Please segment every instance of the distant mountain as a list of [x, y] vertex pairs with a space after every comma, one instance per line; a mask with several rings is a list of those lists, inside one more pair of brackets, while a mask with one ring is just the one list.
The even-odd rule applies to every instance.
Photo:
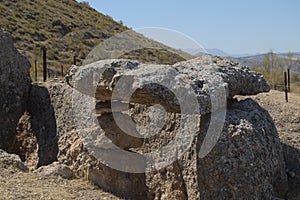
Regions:
[[[224, 51], [216, 48], [211, 48], [213, 49], [205, 49], [206, 53], [207, 54], [214, 55], [212, 56], [228, 57], [238, 58], [241, 57], [251, 56], [251, 54], [231, 54]], [[199, 56], [204, 54], [203, 51], [199, 53], [200, 52], [198, 52], [194, 55]]]
[[254, 63], [256, 64], [257, 63], [262, 65], [264, 59], [266, 54], [261, 54], [252, 56], [240, 57], [236, 58], [232, 57], [232, 58], [242, 64], [250, 67], [251, 68], [252, 68]]
[[[268, 53], [264, 53], [266, 54], [262, 54], [251, 56], [236, 58], [231, 57], [238, 62], [251, 68], [255, 65], [256, 66], [263, 66], [263, 63], [265, 58]], [[293, 71], [300, 72], [300, 66], [299, 68], [300, 62], [300, 54], [298, 53], [292, 53], [293, 57], [292, 57], [294, 61], [298, 61], [298, 63], [294, 62], [294, 66], [292, 68]], [[274, 56], [281, 59], [281, 60], [284, 64], [287, 63], [288, 55], [288, 53], [274, 53]]]
[[231, 55], [227, 53], [222, 50], [215, 48], [211, 49], [206, 49], [207, 53], [215, 56], [228, 57]]

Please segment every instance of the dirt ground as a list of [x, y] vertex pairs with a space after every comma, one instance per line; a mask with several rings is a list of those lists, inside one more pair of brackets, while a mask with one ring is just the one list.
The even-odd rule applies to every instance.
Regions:
[[0, 199], [3, 200], [35, 199], [56, 200], [67, 200], [71, 199], [86, 200], [119, 200], [119, 198], [109, 193], [105, 192], [83, 180], [68, 180], [58, 177], [42, 176], [37, 174], [20, 172], [16, 172], [10, 169], [1, 169], [0, 176]]

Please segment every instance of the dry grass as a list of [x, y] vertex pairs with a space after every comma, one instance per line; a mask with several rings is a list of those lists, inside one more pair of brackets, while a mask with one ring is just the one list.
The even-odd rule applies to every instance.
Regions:
[[0, 199], [3, 200], [43, 199], [48, 200], [59, 200], [66, 199], [64, 200], [74, 199], [87, 200], [85, 199], [94, 200], [102, 199], [105, 200], [119, 200], [121, 199], [109, 193], [103, 191], [87, 182], [80, 180], [66, 180], [59, 177], [46, 177], [31, 173], [27, 173], [21, 172], [13, 173], [8, 169], [1, 169], [0, 175]]
[[[79, 66], [91, 50], [100, 43], [116, 34], [121, 33], [130, 29], [125, 26], [121, 23], [115, 21], [109, 16], [104, 15], [98, 12], [85, 3], [80, 3], [74, 0], [49, 0], [45, 1], [35, 0], [30, 0], [14, 1], [8, 0], [6, 1], [0, 1], [0, 28], [6, 30], [12, 34], [16, 47], [25, 54], [33, 65], [36, 59], [39, 64], [38, 74], [41, 75], [42, 65], [42, 56], [41, 47], [47, 47], [48, 65], [52, 70], [59, 72], [61, 65], [64, 65], [66, 71], [73, 63], [73, 59], [74, 51], [77, 55], [77, 63]], [[157, 42], [143, 37], [144, 42], [150, 42], [155, 46], [159, 45], [162, 49], [166, 49], [169, 51], [161, 53], [153, 50], [134, 52], [132, 56], [136, 59], [143, 61], [151, 61], [155, 60], [159, 63], [173, 63], [179, 60], [180, 55], [192, 57], [181, 51], [173, 49]]]

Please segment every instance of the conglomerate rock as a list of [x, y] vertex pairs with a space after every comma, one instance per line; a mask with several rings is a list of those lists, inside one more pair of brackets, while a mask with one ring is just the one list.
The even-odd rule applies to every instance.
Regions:
[[66, 179], [71, 179], [75, 176], [73, 176], [73, 172], [67, 165], [61, 164], [57, 162], [55, 162], [51, 164], [46, 166], [43, 166], [34, 171], [36, 173], [46, 176], [59, 176]]
[[[76, 75], [75, 88], [81, 92], [97, 98], [98, 100], [107, 101], [115, 100], [122, 101], [127, 101], [147, 105], [159, 104], [163, 105], [168, 112], [172, 112], [179, 113], [184, 105], [187, 110], [192, 109], [186, 101], [196, 101], [200, 104], [199, 111], [200, 114], [206, 114], [218, 108], [218, 102], [222, 101], [223, 96], [231, 98], [235, 95], [253, 95], [262, 92], [268, 92], [270, 88], [263, 76], [252, 71], [248, 67], [240, 65], [229, 60], [225, 60], [218, 57], [204, 56], [184, 62], [178, 63], [173, 66], [168, 65], [140, 64], [134, 61], [126, 60], [106, 60], [100, 61], [81, 67]], [[215, 101], [216, 107], [212, 108], [211, 101]]]
[[[274, 123], [268, 112], [262, 108], [254, 101], [250, 99], [232, 103], [231, 108], [227, 112], [225, 123], [221, 136], [213, 150], [204, 158], [197, 160], [197, 172], [201, 199], [270, 199], [274, 196], [285, 198], [287, 187], [285, 167], [280, 140]], [[202, 116], [202, 123], [201, 132], [198, 140], [203, 142], [203, 136], [206, 132], [209, 125], [210, 116]], [[196, 149], [200, 149], [201, 142]]]
[[[52, 109], [55, 117], [46, 117], [51, 123], [40, 120], [40, 128], [44, 124], [50, 124], [51, 132], [38, 131], [38, 135], [43, 141], [57, 137], [58, 162], [71, 168], [75, 176], [86, 178], [103, 189], [126, 199], [269, 199], [276, 197], [284, 198], [286, 191], [286, 175], [279, 138], [273, 122], [267, 112], [254, 102], [249, 100], [239, 102], [233, 99], [234, 95], [250, 95], [268, 91], [269, 87], [261, 75], [255, 73], [244, 67], [225, 59], [205, 56], [204, 57], [170, 66], [164, 65], [144, 65], [134, 61], [124, 60], [107, 60], [81, 67], [75, 78], [75, 89], [64, 83], [53, 83], [47, 88], [36, 88], [36, 97], [48, 90], [50, 102], [47, 106]], [[211, 132], [216, 137], [210, 137], [206, 130], [212, 122], [220, 125], [220, 135], [216, 134], [218, 126], [213, 126]], [[171, 144], [171, 146], [149, 160], [143, 155], [158, 151]], [[198, 104], [200, 109], [192, 111], [185, 101]], [[225, 105], [220, 105], [213, 108], [211, 101], [223, 103], [225, 98]], [[56, 148], [48, 148], [48, 155], [55, 155]], [[187, 113], [181, 113], [181, 106], [187, 106]], [[129, 116], [119, 124], [115, 119]], [[120, 162], [122, 171], [112, 167]], [[207, 155], [200, 150], [203, 148], [211, 150]], [[189, 97], [178, 100], [176, 94]], [[206, 147], [213, 142], [217, 143], [212, 147]], [[132, 94], [126, 90], [137, 90]], [[120, 93], [115, 96], [114, 90]], [[119, 126], [125, 126], [126, 131]], [[138, 173], [129, 173], [135, 170]]]
[[28, 171], [28, 169], [21, 160], [19, 156], [15, 154], [10, 154], [0, 149], [0, 168], [2, 169], [1, 172], [4, 169], [9, 169], [13, 172], [16, 171], [20, 171], [24, 172]]
[[[250, 95], [269, 91], [269, 87], [263, 77], [236, 63], [214, 57], [204, 57], [170, 66], [162, 65], [143, 65], [134, 61], [122, 60], [108, 60], [102, 61], [82, 67], [75, 77], [75, 89], [62, 84], [54, 84], [49, 89], [52, 102], [56, 114], [59, 143], [59, 161], [71, 166], [78, 176], [85, 177], [98, 185], [102, 188], [127, 198], [162, 199], [195, 199], [199, 198], [210, 199], [269, 199], [274, 196], [284, 197], [286, 190], [286, 177], [281, 148], [277, 132], [272, 120], [266, 111], [252, 101], [237, 102], [231, 99], [236, 95]], [[139, 161], [144, 162], [142, 154], [155, 151], [169, 144], [178, 134], [182, 135], [180, 127], [181, 123], [188, 123], [190, 119], [186, 116], [179, 112], [179, 104], [172, 91], [177, 88], [193, 89], [197, 101], [201, 106], [198, 113], [191, 113], [201, 125], [199, 130], [182, 129], [193, 136], [189, 142], [189, 148], [174, 162], [170, 162], [168, 166], [159, 168], [166, 160], [161, 163], [151, 163], [156, 170], [142, 174], [137, 174], [119, 171], [111, 168], [109, 164], [97, 157], [106, 156], [131, 161], [130, 157], [118, 157], [112, 145], [116, 145], [121, 149], [141, 156]], [[219, 88], [225, 88], [225, 99], [229, 99], [226, 106], [217, 107], [217, 111], [228, 108], [225, 113], [225, 121], [220, 138], [211, 152], [205, 158], [200, 158], [198, 153], [203, 145], [203, 141], [206, 134], [205, 128], [209, 125], [211, 112], [210, 95]], [[134, 139], [118, 128], [114, 120], [115, 115], [129, 115], [138, 127], [127, 129], [134, 131], [133, 135], [146, 137], [141, 143], [140, 139]], [[130, 99], [123, 99], [121, 94], [114, 100], [121, 104], [131, 103], [125, 108], [114, 108], [110, 107], [113, 90], [119, 87], [118, 82], [123, 79], [125, 89], [119, 93], [126, 95], [126, 89], [136, 89]], [[147, 128], [150, 120], [163, 121], [164, 117], [166, 122], [160, 130], [153, 126], [149, 132]], [[99, 127], [95, 128], [90, 123], [90, 106], [94, 109], [95, 118], [99, 123]], [[156, 104], [161, 104], [168, 113], [163, 115], [152, 107]], [[80, 133], [81, 128], [95, 139], [86, 141]], [[103, 152], [99, 154], [94, 152], [100, 149], [87, 148], [96, 143]], [[128, 162], [124, 168], [129, 169], [136, 163]], [[81, 99], [79, 92], [90, 97]], [[159, 83], [165, 84], [171, 88], [161, 87]], [[164, 153], [173, 155], [177, 153], [169, 151]], [[82, 123], [77, 124], [79, 119], [83, 119]], [[151, 131], [156, 130], [156, 134], [152, 135]], [[152, 116], [151, 120], [146, 117]]]

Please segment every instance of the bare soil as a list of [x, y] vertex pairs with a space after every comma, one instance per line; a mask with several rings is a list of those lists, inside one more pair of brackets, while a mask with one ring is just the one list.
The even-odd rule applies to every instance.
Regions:
[[16, 172], [11, 169], [2, 169], [0, 173], [0, 199], [3, 200], [35, 199], [56, 200], [60, 200], [64, 199], [67, 200], [71, 199], [86, 200], [86, 199], [91, 200], [119, 200], [119, 198], [109, 193], [105, 192], [85, 181], [77, 179], [73, 180], [68, 180], [58, 177], [43, 176], [36, 174], [32, 173], [20, 172]]

